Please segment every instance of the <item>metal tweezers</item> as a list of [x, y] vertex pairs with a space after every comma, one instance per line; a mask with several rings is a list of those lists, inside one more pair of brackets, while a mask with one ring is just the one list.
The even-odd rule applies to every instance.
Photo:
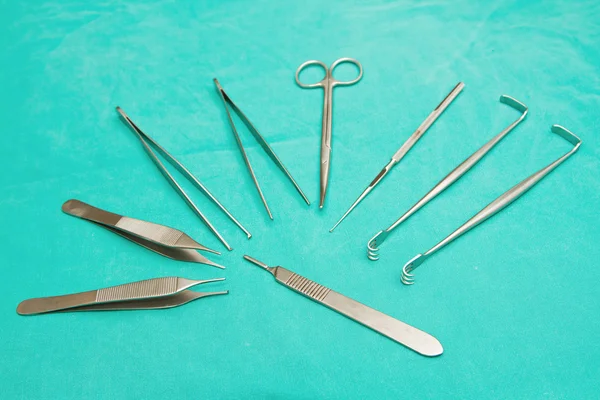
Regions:
[[224, 269], [225, 267], [211, 261], [197, 252], [196, 250], [207, 251], [219, 255], [220, 253], [200, 244], [184, 233], [174, 228], [124, 216], [109, 212], [92, 206], [79, 200], [71, 199], [63, 204], [62, 209], [67, 214], [87, 220], [123, 237], [137, 244], [166, 257], [180, 261], [195, 262], [209, 265]]
[[218, 92], [223, 102], [229, 122], [237, 144], [253, 181], [270, 219], [274, 218], [268, 206], [265, 198], [249, 160], [228, 108], [228, 104], [240, 118], [266, 153], [276, 165], [292, 183], [305, 202], [310, 206], [310, 202], [299, 186], [273, 150], [262, 136], [237, 105], [232, 100], [226, 93], [216, 78], [214, 80]]
[[146, 151], [152, 160], [167, 180], [185, 201], [193, 211], [206, 225], [212, 232], [223, 244], [227, 249], [231, 251], [231, 247], [199, 209], [192, 200], [165, 167], [154, 152], [151, 147], [153, 147], [178, 171], [216, 205], [244, 232], [250, 240], [251, 234], [207, 189], [189, 170], [155, 141], [141, 130], [125, 113], [120, 107], [116, 107], [117, 111], [137, 135]]
[[227, 294], [229, 291], [207, 292], [194, 292], [187, 289], [200, 284], [222, 281], [226, 278], [219, 278], [207, 280], [191, 280], [179, 277], [164, 277], [135, 282], [101, 289], [59, 296], [35, 298], [22, 301], [17, 308], [17, 313], [21, 315], [30, 315], [66, 311], [104, 311], [161, 309], [176, 307], [200, 298], [216, 295]]

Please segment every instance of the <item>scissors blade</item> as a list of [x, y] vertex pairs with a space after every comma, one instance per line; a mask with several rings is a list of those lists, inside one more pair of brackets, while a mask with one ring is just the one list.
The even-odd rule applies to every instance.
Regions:
[[331, 146], [324, 143], [322, 144], [321, 155], [320, 182], [320, 203], [319, 207], [323, 209], [327, 189], [328, 185], [328, 181], [330, 168]]
[[332, 138], [332, 89], [330, 77], [330, 70], [327, 71], [328, 79], [326, 84], [324, 87], [324, 101], [322, 127], [321, 157], [320, 176], [320, 202], [319, 209], [323, 208], [328, 185], [329, 174], [330, 170], [331, 152], [332, 148], [331, 144]]

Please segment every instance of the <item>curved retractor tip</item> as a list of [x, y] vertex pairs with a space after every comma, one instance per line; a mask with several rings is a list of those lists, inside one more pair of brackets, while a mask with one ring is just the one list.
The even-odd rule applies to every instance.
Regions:
[[508, 105], [514, 109], [521, 112], [522, 114], [521, 119], [525, 118], [528, 113], [528, 108], [525, 104], [514, 98], [508, 95], [501, 95], [499, 101], [504, 104]]
[[560, 125], [556, 124], [555, 124], [551, 126], [551, 131], [556, 134], [560, 136], [572, 144], [577, 148], [578, 148], [581, 143], [581, 139], [576, 135], [567, 129]]

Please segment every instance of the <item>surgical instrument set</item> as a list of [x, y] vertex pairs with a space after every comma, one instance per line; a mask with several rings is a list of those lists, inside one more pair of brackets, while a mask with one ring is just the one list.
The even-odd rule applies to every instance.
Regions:
[[[363, 72], [362, 65], [357, 60], [350, 58], [341, 58], [333, 62], [329, 69], [323, 62], [315, 60], [307, 61], [300, 65], [296, 71], [295, 78], [297, 85], [303, 88], [323, 88], [324, 92], [324, 97], [322, 121], [321, 149], [320, 154], [320, 197], [319, 208], [323, 208], [328, 185], [329, 174], [331, 166], [332, 134], [333, 93], [334, 86], [349, 86], [355, 84], [362, 78]], [[342, 81], [336, 80], [333, 76], [333, 72], [337, 66], [343, 63], [350, 63], [355, 65], [359, 70], [359, 74], [355, 79], [348, 81]], [[299, 78], [300, 73], [309, 66], [318, 66], [323, 68], [325, 72], [325, 76], [321, 81], [311, 84], [302, 83]]]
[[402, 269], [401, 281], [406, 285], [410, 285], [414, 284], [414, 277], [412, 273], [418, 267], [428, 258], [437, 251], [441, 249], [451, 242], [502, 210], [528, 191], [553, 170], [576, 152], [581, 144], [581, 140], [574, 134], [565, 128], [559, 125], [552, 125], [551, 132], [560, 136], [572, 144], [573, 148], [562, 156], [550, 164], [526, 178], [493, 201], [452, 233], [433, 247], [424, 253], [419, 254], [407, 262]]
[[187, 289], [202, 284], [222, 281], [226, 278], [219, 278], [207, 280], [194, 280], [178, 277], [165, 277], [134, 282], [96, 290], [58, 296], [28, 299], [21, 302], [17, 308], [17, 313], [21, 315], [30, 315], [66, 311], [103, 311], [160, 309], [176, 307], [201, 298], [216, 295], [228, 294], [228, 291], [208, 292], [196, 292]]
[[120, 107], [116, 107], [117, 111], [138, 137], [142, 145], [151, 159], [166, 179], [184, 200], [192, 210], [221, 242], [227, 249], [231, 251], [231, 247], [196, 205], [165, 167], [152, 149], [153, 146], [158, 153], [162, 155], [173, 167], [183, 175], [198, 189], [229, 217], [247, 236], [249, 240], [252, 237], [250, 233], [208, 190], [191, 172], [165, 149], [140, 129], [127, 115]]
[[459, 179], [474, 166], [493, 148], [518, 125], [526, 118], [529, 109], [522, 103], [511, 97], [503, 94], [498, 101], [509, 106], [521, 113], [519, 117], [460, 164], [445, 177], [422, 198], [407, 211], [387, 229], [380, 231], [368, 242], [367, 247], [368, 258], [374, 261], [379, 259], [378, 250], [381, 245], [392, 231], [402, 223]]
[[343, 295], [293, 272], [280, 266], [271, 267], [245, 254], [244, 259], [266, 270], [274, 276], [277, 282], [361, 324], [397, 342], [422, 355], [431, 357], [443, 354], [443, 348], [439, 341], [433, 336]]
[[405, 142], [392, 157], [390, 161], [377, 175], [345, 213], [330, 230], [331, 233], [352, 211], [382, 180], [391, 170], [394, 166], [400, 162], [403, 158], [425, 133], [442, 114], [446, 109], [456, 98], [460, 94], [464, 87], [464, 83], [459, 82], [454, 88], [446, 97], [428, 116], [417, 129]]
[[184, 233], [174, 228], [116, 214], [97, 208], [75, 199], [70, 199], [63, 204], [62, 209], [67, 214], [84, 219], [96, 224], [133, 242], [166, 257], [180, 261], [185, 261], [205, 264], [224, 269], [225, 267], [211, 261], [197, 252], [196, 250], [207, 251], [219, 255], [221, 254], [200, 244]]
[[[24, 315], [78, 311], [148, 310], [176, 307], [204, 297], [228, 294], [228, 291], [198, 292], [189, 290], [197, 285], [222, 281], [226, 278], [195, 280], [172, 276], [144, 280], [85, 292], [24, 300], [17, 307], [17, 314]], [[270, 266], [245, 254], [245, 260], [269, 272], [278, 283], [426, 357], [440, 356], [445, 350], [436, 337], [280, 266]], [[201, 244], [182, 231], [171, 227], [110, 212], [72, 198], [62, 205], [62, 212], [88, 221], [158, 254], [175, 260], [205, 264], [222, 269], [226, 268], [206, 257], [200, 252], [220, 253]], [[213, 78], [214, 86], [222, 102], [227, 120], [235, 141], [232, 158], [238, 150], [255, 188], [270, 220], [267, 224], [275, 227], [276, 235], [300, 242], [307, 253], [314, 249], [306, 248], [315, 242], [324, 247], [332, 243], [321, 242], [310, 225], [300, 216], [291, 221], [297, 225], [289, 230], [274, 222], [274, 217], [250, 160], [253, 151], [260, 147], [291, 184], [305, 203], [310, 206], [310, 201], [269, 143], [223, 88], [217, 78]], [[339, 58], [329, 66], [315, 59], [304, 62], [295, 70], [295, 82], [301, 89], [323, 88], [319, 175], [319, 208], [324, 209], [331, 174], [334, 181], [336, 173], [331, 171], [332, 145], [333, 91], [337, 86], [352, 86], [363, 79], [363, 65], [354, 58]], [[436, 252], [507, 207], [532, 188], [579, 149], [582, 140], [561, 125], [553, 125], [550, 131], [572, 144], [570, 150], [543, 168], [523, 180], [487, 205], [458, 228], [427, 251], [416, 255], [403, 266], [400, 279], [404, 285], [414, 285], [414, 270]], [[510, 96], [501, 94], [499, 102], [518, 112], [503, 129], [471, 154], [453, 169], [386, 229], [378, 232], [367, 242], [367, 257], [373, 261], [378, 260], [380, 247], [394, 230], [443, 193], [471, 170], [528, 117], [528, 106]], [[157, 142], [141, 130], [119, 106], [116, 111], [133, 132], [152, 161], [167, 181], [195, 214], [229, 251], [233, 249], [183, 188], [175, 177], [179, 173], [224, 213], [249, 239], [253, 236], [186, 167]], [[406, 156], [461, 94], [465, 87], [464, 82], [458, 82], [446, 96], [408, 137], [329, 231], [333, 232]], [[245, 146], [239, 129], [247, 129], [259, 145]], [[343, 78], [336, 69], [343, 64], [353, 69], [348, 80], [336, 79], [334, 73]], [[305, 83], [314, 66], [324, 74], [321, 80]], [[370, 165], [363, 152], [365, 146], [356, 149], [356, 159]], [[439, 156], [425, 159], [428, 166], [439, 160]], [[226, 168], [237, 165], [225, 160]], [[454, 144], [462, 138], [451, 137]], [[379, 211], [386, 204], [377, 204]], [[215, 131], [222, 129], [219, 121]], [[252, 201], [258, 204], [258, 197], [253, 197]], [[287, 148], [298, 151], [295, 145]], [[369, 126], [374, 133], [378, 128]], [[439, 150], [441, 143], [434, 141]], [[108, 255], [115, 255], [111, 248]], [[349, 270], [342, 275], [347, 278]], [[331, 246], [324, 250], [331, 252]]]
[[268, 206], [255, 174], [234, 123], [228, 108], [228, 104], [240, 118], [266, 153], [276, 165], [292, 183], [307, 205], [310, 205], [310, 202], [294, 179], [278, 157], [266, 141], [237, 105], [231, 99], [224, 90], [216, 78], [213, 81], [221, 98], [233, 133], [237, 144], [249, 172], [265, 208], [271, 220], [274, 218]]

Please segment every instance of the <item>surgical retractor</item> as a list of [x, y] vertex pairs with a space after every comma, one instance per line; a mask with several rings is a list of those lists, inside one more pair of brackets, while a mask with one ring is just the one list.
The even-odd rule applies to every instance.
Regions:
[[251, 239], [251, 234], [207, 189], [189, 170], [161, 146], [149, 136], [142, 131], [127, 115], [120, 107], [116, 107], [117, 111], [138, 137], [145, 150], [153, 162], [171, 185], [185, 201], [192, 210], [221, 242], [227, 249], [231, 251], [231, 247], [196, 205], [162, 163], [152, 149], [153, 147], [178, 171], [218, 207], [247, 235], [248, 239]]
[[206, 247], [197, 242], [183, 232], [173, 228], [133, 218], [120, 215], [97, 208], [75, 199], [70, 199], [63, 204], [62, 209], [64, 213], [89, 221], [152, 251], [174, 260], [201, 263], [223, 269], [226, 268], [201, 255], [197, 250], [211, 252], [220, 256], [219, 252]]
[[453, 170], [436, 185], [422, 198], [410, 208], [398, 219], [390, 226], [386, 229], [378, 232], [367, 244], [367, 252], [368, 258], [374, 261], [379, 260], [379, 247], [386, 239], [392, 231], [458, 180], [472, 168], [493, 148], [518, 125], [526, 118], [528, 111], [527, 107], [522, 103], [511, 97], [503, 94], [498, 101], [509, 106], [521, 113], [519, 117], [498, 134], [476, 151]]
[[249, 130], [259, 144], [271, 159], [290, 181], [308, 206], [310, 202], [292, 176], [266, 141], [237, 105], [232, 100], [223, 89], [216, 78], [213, 81], [222, 100], [227, 116], [230, 125], [237, 144], [252, 179], [270, 219], [274, 218], [268, 206], [244, 147], [236, 128], [229, 110], [228, 104], [240, 118]]
[[577, 151], [581, 144], [581, 140], [574, 134], [565, 128], [559, 125], [553, 125], [551, 131], [571, 143], [574, 147], [568, 152], [550, 164], [525, 179], [507, 191], [485, 207], [465, 223], [448, 236], [426, 252], [416, 256], [406, 263], [402, 269], [401, 281], [406, 285], [410, 285], [414, 283], [413, 271], [422, 264], [425, 260], [448, 244], [502, 210], [529, 190], [552, 171]]
[[442, 114], [446, 109], [456, 98], [464, 88], [464, 83], [459, 82], [440, 104], [435, 108], [416, 130], [405, 142], [392, 157], [389, 163], [382, 169], [368, 186], [333, 227], [329, 231], [333, 232], [336, 228], [353, 210], [382, 180], [391, 170], [395, 165], [399, 163], [402, 159], [433, 124]]

